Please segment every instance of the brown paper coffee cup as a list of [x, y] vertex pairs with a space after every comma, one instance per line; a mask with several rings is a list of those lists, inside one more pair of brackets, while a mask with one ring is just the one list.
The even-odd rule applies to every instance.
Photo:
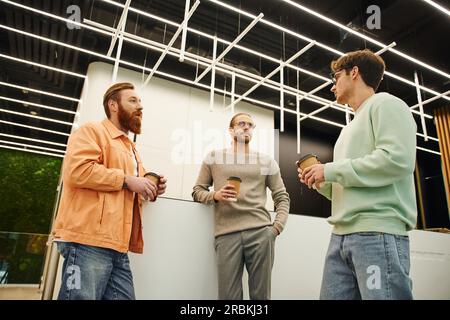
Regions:
[[316, 155], [312, 154], [308, 154], [306, 155], [296, 162], [298, 167], [303, 170], [308, 167], [312, 165], [320, 163]]
[[161, 177], [157, 174], [152, 172], [148, 172], [144, 174], [144, 177], [148, 179], [152, 182], [157, 186], [158, 186], [159, 182]]
[[238, 177], [234, 176], [230, 176], [227, 180], [228, 184], [229, 184], [233, 185], [237, 194], [236, 193], [236, 198], [229, 198], [229, 201], [237, 201], [237, 199], [238, 195], [239, 197], [240, 187], [242, 180]]

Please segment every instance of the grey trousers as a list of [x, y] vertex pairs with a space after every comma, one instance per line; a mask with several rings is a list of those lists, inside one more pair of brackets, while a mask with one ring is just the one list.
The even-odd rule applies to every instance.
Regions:
[[271, 296], [271, 275], [274, 259], [275, 234], [272, 225], [259, 228], [246, 230], [223, 235], [216, 237], [215, 242], [215, 249], [217, 258], [218, 274], [218, 287], [219, 299], [224, 300], [243, 300], [242, 278], [244, 265], [245, 265], [249, 276], [248, 281], [250, 300], [268, 300]]

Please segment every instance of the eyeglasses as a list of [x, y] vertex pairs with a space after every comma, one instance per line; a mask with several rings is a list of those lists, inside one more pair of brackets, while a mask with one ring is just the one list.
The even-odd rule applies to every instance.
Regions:
[[250, 122], [242, 121], [240, 121], [235, 124], [241, 128], [245, 128], [246, 124], [247, 126], [248, 124], [249, 128], [253, 129], [257, 126], [256, 125]]
[[332, 71], [329, 75], [331, 79], [333, 84], [335, 85], [337, 82], [337, 80], [336, 75], [343, 71], [345, 69], [343, 69], [333, 72]]

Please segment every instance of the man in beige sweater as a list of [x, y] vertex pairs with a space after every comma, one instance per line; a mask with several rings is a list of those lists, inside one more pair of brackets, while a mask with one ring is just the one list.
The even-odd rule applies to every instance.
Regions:
[[[244, 113], [237, 113], [230, 121], [229, 130], [232, 140], [231, 148], [210, 152], [202, 163], [199, 175], [192, 194], [194, 201], [214, 205], [215, 217], [215, 246], [218, 268], [218, 291], [219, 299], [234, 300], [243, 299], [242, 284], [243, 268], [245, 264], [249, 277], [249, 295], [252, 300], [270, 299], [271, 293], [271, 273], [274, 260], [274, 251], [275, 239], [282, 231], [288, 217], [290, 199], [281, 177], [279, 167], [275, 160], [266, 155], [250, 150], [249, 146], [255, 125], [251, 115]], [[271, 190], [276, 212], [273, 224], [269, 213], [265, 207], [267, 197], [266, 193], [267, 187]], [[236, 188], [226, 180], [231, 176], [241, 178], [240, 189], [238, 195]], [[214, 185], [214, 192], [208, 189]]]

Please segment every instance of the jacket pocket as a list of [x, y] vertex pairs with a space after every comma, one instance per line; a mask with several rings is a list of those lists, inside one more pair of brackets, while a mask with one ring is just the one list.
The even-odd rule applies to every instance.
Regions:
[[101, 228], [103, 222], [105, 210], [105, 193], [99, 193], [99, 216], [97, 226], [97, 232], [99, 232]]

